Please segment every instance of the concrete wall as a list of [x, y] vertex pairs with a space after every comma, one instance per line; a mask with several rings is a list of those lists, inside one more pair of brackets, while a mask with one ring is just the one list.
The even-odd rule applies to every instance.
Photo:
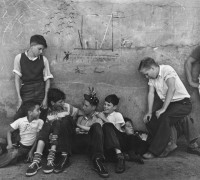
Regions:
[[[199, 97], [196, 90], [189, 88], [185, 80], [184, 70], [183, 66], [186, 59], [192, 50], [199, 44], [200, 24], [199, 18], [200, 14], [200, 2], [196, 0], [105, 0], [47, 0], [0, 0], [0, 111], [0, 120], [2, 129], [7, 125], [14, 115], [17, 101], [14, 83], [14, 77], [12, 73], [14, 56], [28, 48], [30, 36], [34, 34], [42, 34], [47, 39], [48, 47], [45, 54], [49, 60], [54, 78], [52, 85], [60, 88], [66, 92], [68, 102], [79, 107], [83, 99], [83, 93], [88, 92], [88, 86], [94, 86], [100, 99], [103, 100], [105, 96], [111, 93], [116, 93], [120, 98], [120, 103], [119, 110], [125, 115], [133, 119], [134, 124], [137, 129], [144, 128], [144, 125], [141, 119], [144, 114], [146, 106], [147, 81], [137, 71], [139, 61], [146, 56], [150, 56], [156, 59], [159, 63], [172, 65], [176, 70], [186, 85], [191, 94], [194, 106], [192, 115], [199, 121]], [[194, 78], [198, 77], [198, 67], [194, 71]], [[102, 104], [102, 100], [99, 107], [101, 110]]]

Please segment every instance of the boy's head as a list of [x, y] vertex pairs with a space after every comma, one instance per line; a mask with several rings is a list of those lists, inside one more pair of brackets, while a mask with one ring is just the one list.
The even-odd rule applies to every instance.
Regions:
[[56, 88], [50, 88], [48, 92], [48, 105], [51, 109], [52, 107], [57, 108], [61, 108], [64, 102], [65, 98], [66, 98], [65, 93], [60, 90]]
[[112, 95], [108, 95], [105, 99], [104, 106], [104, 113], [109, 114], [110, 114], [115, 111], [119, 102], [119, 98], [114, 94], [110, 94]]
[[96, 96], [96, 94], [84, 94], [84, 98], [83, 109], [85, 114], [88, 115], [94, 112], [96, 109], [99, 103], [99, 100]]
[[30, 101], [32, 102], [27, 102], [27, 106], [26, 104], [27, 109], [27, 113], [28, 117], [32, 119], [33, 120], [39, 119], [40, 113], [41, 113], [40, 108], [40, 104], [38, 102]]
[[127, 135], [131, 135], [134, 134], [133, 124], [131, 119], [127, 118], [124, 118], [125, 123], [124, 128], [125, 132]]
[[138, 68], [139, 72], [140, 72], [144, 75], [145, 75], [146, 78], [151, 79], [156, 79], [159, 73], [159, 66], [155, 61], [155, 60], [149, 57], [148, 57], [146, 58], [145, 58], [142, 60], [141, 61]]
[[41, 35], [33, 35], [30, 39], [30, 48], [34, 56], [36, 57], [40, 56], [45, 48], [47, 48], [47, 44], [45, 38]]

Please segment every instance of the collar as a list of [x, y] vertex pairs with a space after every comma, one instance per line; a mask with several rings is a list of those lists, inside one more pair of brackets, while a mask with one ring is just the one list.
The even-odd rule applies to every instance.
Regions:
[[29, 60], [34, 61], [39, 57], [35, 57], [33, 58], [34, 57], [29, 57], [28, 54], [28, 49], [27, 51], [26, 49], [25, 54], [28, 58]]
[[95, 111], [94, 113], [88, 116], [84, 116], [84, 119], [87, 120], [91, 119], [99, 113]]

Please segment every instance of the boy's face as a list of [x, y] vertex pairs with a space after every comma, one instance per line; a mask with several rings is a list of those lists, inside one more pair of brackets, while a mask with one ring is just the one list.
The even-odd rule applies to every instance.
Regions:
[[83, 110], [86, 115], [88, 115], [95, 111], [96, 107], [96, 106], [91, 105], [87, 100], [84, 100], [83, 106]]
[[104, 113], [109, 114], [110, 114], [116, 110], [117, 106], [114, 106], [113, 104], [106, 101], [104, 103]]
[[41, 112], [40, 109], [40, 106], [38, 105], [36, 105], [33, 111], [29, 111], [30, 114], [33, 120], [34, 118], [36, 120], [37, 118], [38, 120]]
[[134, 134], [134, 132], [132, 124], [130, 121], [128, 121], [125, 123], [125, 127], [124, 127], [125, 129], [125, 133], [128, 135]]
[[34, 44], [36, 45], [32, 45], [31, 48], [33, 55], [36, 57], [40, 56], [43, 52], [44, 48], [45, 50], [44, 46], [39, 44]]
[[57, 110], [61, 110], [62, 109], [64, 104], [64, 100], [62, 99], [60, 100], [59, 100], [55, 102], [51, 102], [54, 109], [55, 108]]
[[156, 79], [157, 78], [157, 74], [156, 67], [153, 66], [147, 69], [148, 68], [145, 68], [140, 70], [141, 73], [148, 79]]

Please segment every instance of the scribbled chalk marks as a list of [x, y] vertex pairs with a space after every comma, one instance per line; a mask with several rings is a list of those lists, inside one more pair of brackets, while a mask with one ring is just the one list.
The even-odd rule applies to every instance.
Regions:
[[48, 13], [48, 9], [41, 6], [29, 0], [14, 0], [12, 1], [4, 1], [4, 12], [2, 18], [1, 16], [1, 21], [3, 25], [2, 39], [1, 44], [4, 45], [6, 44], [6, 39], [8, 38], [14, 40], [14, 41], [22, 35], [25, 29], [25, 27], [32, 25], [33, 21], [37, 19], [41, 19], [47, 15]]

